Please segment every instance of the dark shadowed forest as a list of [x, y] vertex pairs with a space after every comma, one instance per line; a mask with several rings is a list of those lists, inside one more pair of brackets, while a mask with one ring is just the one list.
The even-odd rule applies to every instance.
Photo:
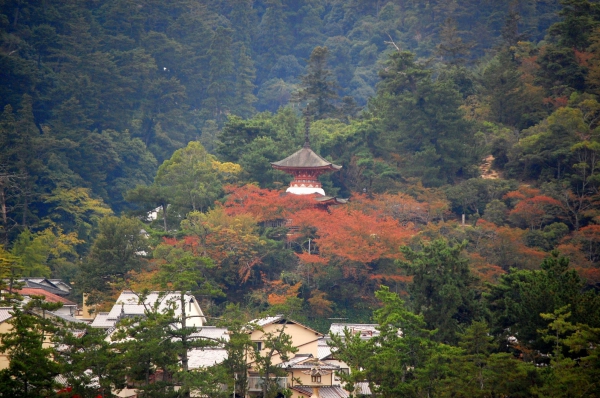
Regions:
[[[283, 313], [324, 332], [334, 319], [381, 324], [382, 336], [375, 344], [349, 338], [336, 342], [340, 357], [360, 371], [343, 376], [350, 382], [369, 381], [386, 397], [600, 397], [600, 2], [591, 0], [169, 0], [0, 0], [0, 277], [59, 277], [72, 285], [75, 297], [106, 311], [123, 289], [141, 291], [179, 284], [199, 298], [204, 313], [230, 325], [268, 313]], [[327, 195], [350, 200], [341, 206], [316, 206], [314, 197], [285, 194], [292, 177], [270, 165], [301, 149], [309, 123], [311, 149], [342, 169], [319, 177]], [[17, 396], [12, 368], [0, 372], [0, 396]], [[45, 376], [62, 372], [57, 366], [91, 366], [72, 358], [62, 363], [48, 361]], [[107, 349], [104, 366], [114, 359]], [[223, 378], [235, 365], [221, 368]], [[36, 328], [23, 322], [20, 331]]]

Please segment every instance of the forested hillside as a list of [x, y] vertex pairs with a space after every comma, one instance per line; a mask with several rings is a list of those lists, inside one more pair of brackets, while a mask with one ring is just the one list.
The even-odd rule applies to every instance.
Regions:
[[[270, 311], [284, 313], [324, 331], [335, 317], [361, 322], [393, 323], [396, 315], [422, 339], [402, 343], [419, 345], [421, 357], [402, 365], [422, 372], [399, 390], [390, 382], [388, 396], [482, 396], [571, 396], [548, 394], [566, 383], [576, 383], [580, 396], [600, 396], [597, 379], [600, 313], [600, 4], [593, 0], [392, 0], [106, 0], [0, 0], [0, 260], [2, 276], [50, 276], [70, 281], [78, 294], [89, 293], [89, 304], [110, 305], [122, 288], [158, 288], [158, 277], [166, 266], [195, 271], [195, 291], [208, 315], [220, 317], [235, 309], [249, 317]], [[311, 149], [343, 169], [320, 177], [327, 195], [350, 199], [347, 205], [326, 208], [315, 205], [314, 198], [283, 194], [292, 177], [270, 166], [299, 149], [304, 141], [305, 118], [309, 120]], [[461, 375], [450, 386], [439, 381], [451, 362], [496, 384], [508, 373], [518, 382], [478, 395]], [[367, 361], [356, 364], [372, 376], [396, 372]], [[508, 359], [519, 358], [520, 368], [509, 365]], [[383, 387], [394, 378], [376, 381]]]

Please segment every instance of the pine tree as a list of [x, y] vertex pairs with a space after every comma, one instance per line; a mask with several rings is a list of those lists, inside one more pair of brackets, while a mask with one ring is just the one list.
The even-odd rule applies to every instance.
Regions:
[[0, 352], [7, 354], [10, 361], [9, 367], [0, 371], [0, 395], [17, 398], [49, 396], [53, 395], [56, 384], [55, 377], [61, 373], [61, 365], [53, 360], [55, 350], [49, 343], [52, 334], [56, 332], [54, 321], [46, 316], [44, 312], [58, 309], [63, 304], [57, 303], [46, 303], [38, 298], [34, 298], [22, 306], [14, 305], [12, 311], [12, 317], [8, 322], [12, 327], [9, 332], [3, 334], [0, 344]]
[[409, 286], [410, 304], [416, 313], [422, 314], [427, 325], [432, 330], [437, 328], [436, 338], [445, 343], [455, 342], [457, 338], [456, 334], [462, 325], [468, 324], [480, 314], [477, 293], [474, 289], [476, 278], [471, 274], [467, 261], [460, 255], [467, 242], [453, 246], [442, 240], [436, 240], [423, 246], [420, 252], [407, 247], [400, 248], [407, 260], [399, 262], [409, 275], [413, 275], [413, 283]]
[[253, 104], [257, 101], [254, 91], [256, 87], [254, 83], [256, 76], [256, 70], [247, 48], [241, 44], [237, 59], [236, 78], [235, 93], [234, 98], [235, 103], [232, 109], [234, 114], [247, 118], [252, 116], [255, 112]]
[[307, 70], [307, 74], [301, 77], [301, 89], [296, 98], [296, 102], [307, 103], [308, 113], [316, 119], [322, 119], [336, 115], [337, 109], [333, 101], [339, 97], [336, 92], [337, 86], [332, 73], [327, 67], [328, 49], [325, 47], [316, 46], [312, 52], [308, 62]]
[[223, 27], [218, 27], [214, 32], [210, 48], [207, 55], [210, 57], [209, 66], [209, 83], [207, 89], [207, 97], [203, 104], [209, 109], [210, 117], [214, 119], [219, 123], [225, 119], [225, 115], [230, 112], [234, 94], [232, 81], [233, 83], [234, 64], [232, 58], [232, 48], [231, 30]]

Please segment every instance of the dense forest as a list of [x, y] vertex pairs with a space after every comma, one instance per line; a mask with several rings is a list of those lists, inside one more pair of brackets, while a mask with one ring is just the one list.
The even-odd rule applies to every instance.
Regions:
[[[557, 396], [600, 396], [600, 84], [600, 2], [591, 0], [345, 0], [106, 0], [0, 0], [0, 276], [7, 277], [46, 276], [71, 282], [79, 301], [85, 292], [89, 303], [107, 309], [122, 289], [157, 289], [165, 268], [194, 269], [194, 291], [209, 316], [248, 319], [264, 313], [283, 313], [325, 332], [333, 319], [381, 323], [389, 337], [370, 347], [351, 339], [337, 342], [341, 353], [362, 370], [347, 377], [372, 377], [385, 390], [382, 396]], [[320, 177], [327, 195], [350, 199], [346, 205], [322, 208], [311, 197], [283, 194], [292, 177], [270, 166], [302, 147], [306, 117], [310, 122], [311, 149], [343, 169]], [[400, 349], [414, 353], [392, 364], [380, 359]], [[394, 327], [415, 333], [403, 340], [393, 339]], [[376, 357], [357, 355], [379, 349]]]

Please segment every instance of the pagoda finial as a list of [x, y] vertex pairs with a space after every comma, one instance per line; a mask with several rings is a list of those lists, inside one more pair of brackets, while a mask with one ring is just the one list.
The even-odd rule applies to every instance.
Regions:
[[305, 118], [305, 138], [304, 147], [306, 148], [310, 148], [309, 129], [310, 131], [310, 116], [308, 112], [308, 108], [306, 108], [304, 112]]

